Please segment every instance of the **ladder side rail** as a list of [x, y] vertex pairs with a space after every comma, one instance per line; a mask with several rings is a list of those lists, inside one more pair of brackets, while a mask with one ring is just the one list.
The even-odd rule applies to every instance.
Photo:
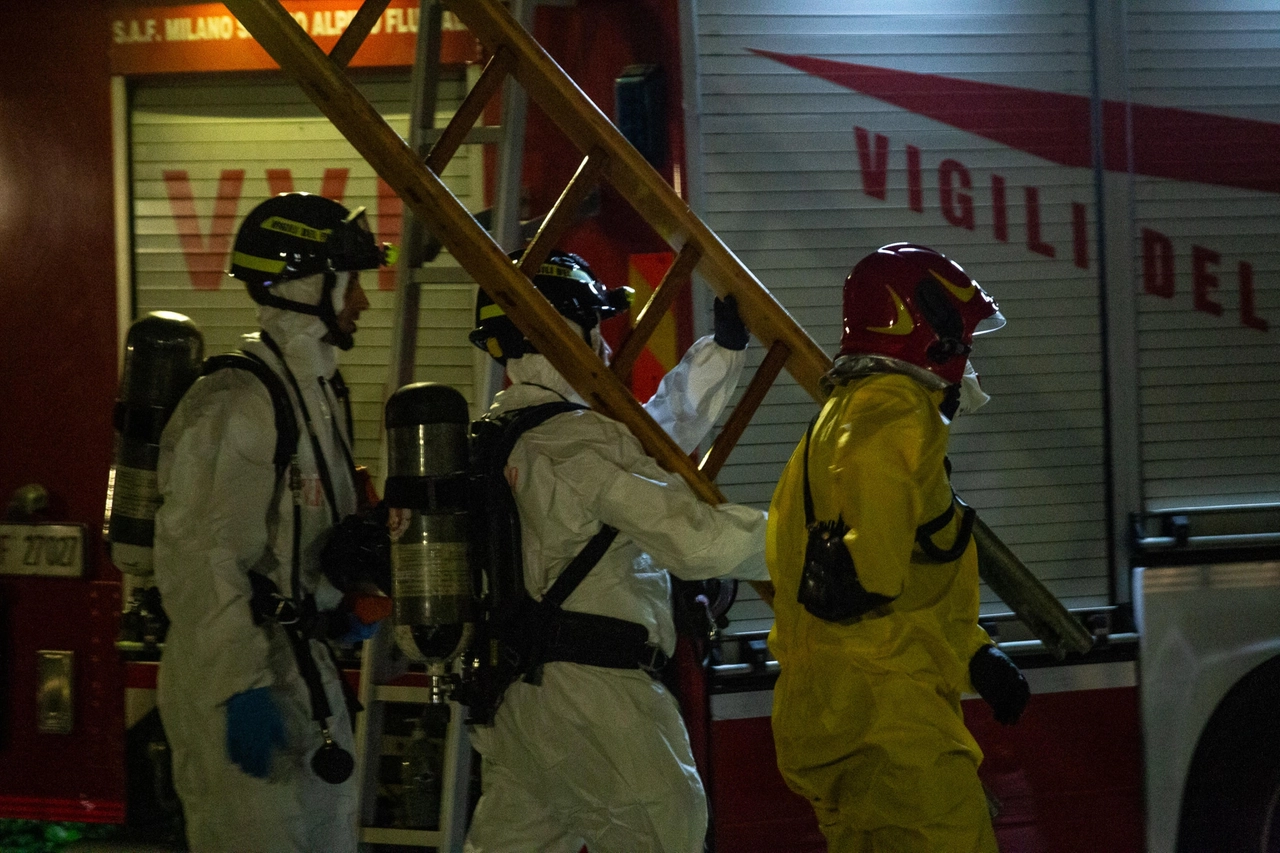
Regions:
[[516, 76], [530, 96], [584, 154], [599, 148], [609, 159], [606, 179], [671, 246], [694, 241], [704, 253], [697, 270], [719, 296], [731, 293], [737, 297], [739, 311], [751, 332], [768, 345], [781, 338], [791, 350], [786, 369], [817, 400], [825, 397], [818, 380], [830, 367], [830, 359], [753, 275], [701, 220], [538, 44], [499, 4], [474, 0], [447, 0], [446, 4], [468, 28], [491, 51], [504, 44], [517, 53]]
[[593, 408], [625, 424], [660, 465], [684, 478], [696, 495], [712, 504], [724, 502], [719, 490], [699, 473], [692, 462], [563, 320], [557, 311], [516, 268], [452, 193], [393, 130], [281, 6], [273, 0], [228, 0], [228, 7], [272, 58], [289, 74], [369, 164], [423, 221], [431, 225], [461, 265], [509, 315], [522, 331]]
[[790, 354], [787, 344], [777, 340], [769, 349], [725, 424], [713, 441], [698, 469], [709, 479], [714, 480], [772, 385], [783, 368]]
[[539, 267], [559, 244], [560, 240], [576, 221], [583, 203], [597, 187], [604, 167], [604, 158], [594, 152], [582, 161], [572, 178], [540, 225], [532, 241], [521, 256], [520, 269], [526, 276], [533, 278]]
[[451, 701], [449, 705], [450, 717], [446, 732], [441, 775], [442, 783], [438, 826], [441, 834], [440, 849], [449, 853], [461, 853], [464, 846], [468, 817], [467, 810], [472, 759], [472, 747], [464, 722], [466, 709], [463, 705]]
[[391, 0], [365, 0], [348, 24], [329, 54], [330, 58], [337, 64], [344, 67], [348, 65], [376, 24], [378, 19], [388, 6]]
[[[526, 236], [521, 222], [523, 153], [527, 107], [527, 96], [523, 88], [514, 77], [508, 75], [504, 82], [499, 119], [503, 136], [498, 148], [491, 224], [487, 227], [493, 238], [506, 253], [524, 245]], [[472, 403], [480, 412], [487, 409], [497, 389], [502, 386], [503, 369], [496, 361], [485, 357], [475, 363], [478, 382], [476, 398]], [[511, 14], [527, 29], [532, 29], [536, 0], [510, 0]]]
[[[426, 240], [422, 224], [412, 209], [406, 206], [402, 218], [401, 252], [397, 262], [397, 286], [387, 382], [383, 394], [384, 402], [399, 388], [413, 381], [416, 363], [417, 337], [420, 308], [420, 285], [414, 274], [421, 262]], [[419, 0], [419, 32], [415, 47], [415, 60], [411, 76], [411, 100], [409, 122], [409, 146], [420, 154], [424, 149], [427, 135], [434, 126], [439, 78], [438, 72], [442, 38], [442, 9], [436, 0]]]
[[[527, 93], [513, 75], [508, 75], [504, 82], [502, 94], [500, 123], [503, 129], [503, 142], [499, 149], [491, 233], [494, 239], [506, 253], [525, 245], [521, 223], [523, 152], [528, 100]], [[532, 29], [537, 0], [510, 0], [511, 13], [524, 28]], [[498, 371], [494, 361], [494, 373]]]
[[702, 253], [694, 243], [685, 243], [638, 315], [632, 328], [620, 344], [610, 363], [611, 368], [621, 381], [627, 381], [638, 357], [677, 297], [689, 281], [692, 272]]
[[435, 143], [426, 160], [427, 168], [438, 175], [442, 175], [445, 167], [466, 139], [467, 135], [481, 116], [486, 105], [508, 76], [514, 64], [514, 58], [508, 49], [499, 49], [490, 59], [481, 75]]
[[[363, 709], [356, 717], [354, 738], [355, 754], [354, 776], [360, 781], [357, 818], [361, 827], [372, 825], [375, 819], [378, 782], [377, 756], [381, 755], [381, 741], [383, 734], [383, 704], [377, 697], [378, 682], [387, 674], [379, 671], [379, 663], [388, 656], [393, 641], [390, 626], [379, 626], [373, 637], [363, 643], [361, 657], [360, 680], [356, 697]], [[371, 755], [373, 763], [370, 767]]]

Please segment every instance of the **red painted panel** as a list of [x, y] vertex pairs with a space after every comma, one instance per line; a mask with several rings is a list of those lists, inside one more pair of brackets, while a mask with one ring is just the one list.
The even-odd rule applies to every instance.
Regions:
[[1140, 718], [1136, 686], [1034, 695], [1018, 725], [1005, 728], [994, 721], [987, 706], [979, 701], [964, 702], [966, 723], [986, 753], [980, 776], [1003, 806], [995, 824], [1002, 849], [1033, 853], [1093, 853], [1103, 850], [1119, 853], [1141, 853], [1144, 849]]
[[777, 769], [770, 719], [762, 717], [734, 720], [717, 720], [712, 723], [710, 797], [716, 853], [821, 853], [826, 850], [825, 840], [819, 831], [813, 811], [807, 800], [789, 790]]
[[[678, 14], [674, 0], [605, 0], [562, 7], [538, 6], [533, 34], [553, 58], [611, 122], [614, 118], [614, 82], [624, 67], [633, 64], [656, 64], [664, 70], [668, 140], [668, 164], [660, 172], [673, 186], [685, 172]], [[628, 256], [667, 251], [671, 247], [648, 226], [616, 192], [602, 186], [600, 215], [579, 224], [563, 241], [563, 248], [583, 254], [600, 280], [611, 286], [628, 282]], [[551, 118], [531, 101], [527, 117], [523, 180], [528, 200], [525, 216], [539, 216], [550, 210], [585, 156], [566, 140]], [[691, 304], [688, 294], [681, 294], [672, 309], [677, 321], [677, 349], [682, 354], [692, 341]], [[615, 345], [624, 331], [624, 317], [605, 322], [602, 327], [605, 338]]]
[[[104, 4], [52, 0], [40, 3], [6, 4], [5, 31], [18, 34], [0, 55], [0, 75], [5, 96], [0, 118], [0, 301], [0, 437], [0, 501], [6, 503], [15, 488], [35, 481], [52, 493], [48, 519], [88, 525], [86, 580], [7, 577], [0, 583], [0, 768], [0, 814], [119, 821], [123, 796], [123, 672], [113, 647], [118, 599], [117, 572], [106, 563], [99, 535], [112, 442], [111, 409], [116, 390], [117, 350], [107, 20]], [[36, 652], [42, 649], [73, 650], [76, 682], [75, 729], [70, 735], [41, 734], [35, 728]], [[29, 34], [56, 34], [58, 49]]]
[[[994, 824], [1001, 849], [1023, 853], [1142, 853], [1143, 842], [1141, 745], [1136, 687], [1034, 695], [1022, 720], [1014, 727], [999, 726], [980, 699], [964, 702], [966, 722], [987, 755], [979, 773], [990, 792], [1002, 805]], [[713, 722], [711, 796], [717, 853], [817, 853], [826, 849], [809, 804], [786, 788], [778, 772], [768, 717]]]

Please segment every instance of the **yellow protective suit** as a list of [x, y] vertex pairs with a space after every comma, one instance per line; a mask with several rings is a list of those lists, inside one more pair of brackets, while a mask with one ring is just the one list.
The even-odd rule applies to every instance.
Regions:
[[[915, 542], [916, 527], [943, 514], [953, 499], [944, 464], [950, 427], [937, 408], [943, 395], [900, 373], [871, 373], [837, 387], [813, 426], [809, 456], [810, 486], [818, 522], [842, 517], [850, 529], [844, 538], [864, 588], [895, 600], [851, 624], [836, 624], [813, 617], [796, 601], [807, 539], [803, 491], [803, 440], [789, 461], [773, 497], [768, 519], [767, 559], [776, 591], [776, 622], [768, 641], [781, 666], [774, 699], [773, 724], [779, 767], [789, 786], [812, 802], [832, 853], [859, 851], [996, 851], [985, 795], [976, 773], [983, 754], [963, 723], [959, 698], [969, 690], [968, 663], [973, 653], [990, 639], [977, 623], [979, 605], [976, 554], [972, 541], [959, 559], [945, 564], [930, 561]], [[960, 513], [932, 539], [943, 550], [955, 543]]]

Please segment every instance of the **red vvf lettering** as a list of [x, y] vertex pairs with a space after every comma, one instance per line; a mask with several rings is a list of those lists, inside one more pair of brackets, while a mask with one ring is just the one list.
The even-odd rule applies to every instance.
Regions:
[[868, 196], [882, 200], [886, 200], [888, 152], [889, 142], [887, 137], [881, 134], [874, 134], [874, 152], [869, 132], [861, 127], [855, 127], [856, 146], [858, 153], [864, 192]]
[[190, 181], [187, 170], [166, 170], [163, 176], [181, 247], [193, 287], [198, 290], [215, 290], [219, 288], [227, 261], [238, 204], [242, 190], [245, 172], [240, 169], [221, 171], [207, 240], [201, 231]]
[[1051, 258], [1055, 257], [1056, 251], [1054, 246], [1043, 242], [1041, 238], [1040, 221], [1039, 191], [1037, 187], [1025, 186], [1024, 191], [1026, 214], [1027, 246], [1029, 250]]
[[992, 174], [991, 179], [993, 219], [993, 233], [996, 239], [1003, 242], [1008, 242], [1008, 227], [1006, 197], [1006, 181], [1000, 174]]
[[[341, 203], [344, 197], [350, 169], [346, 168], [326, 168], [323, 175], [319, 194], [324, 197]], [[266, 169], [266, 177], [271, 195], [294, 192], [294, 184], [291, 169]]]
[[1172, 242], [1165, 234], [1148, 228], [1142, 228], [1143, 256], [1143, 282], [1145, 292], [1167, 299], [1174, 298], [1174, 250]]
[[911, 145], [906, 145], [909, 208], [916, 212], [923, 212], [923, 189], [921, 169], [921, 152], [918, 147]]
[[1219, 317], [1223, 312], [1222, 306], [1210, 298], [1210, 292], [1217, 289], [1219, 284], [1217, 276], [1210, 271], [1210, 266], [1219, 264], [1220, 257], [1218, 253], [1204, 247], [1193, 245], [1192, 250], [1193, 280], [1193, 304], [1195, 309]]
[[[398, 245], [402, 240], [403, 202], [389, 185], [379, 176], [376, 183], [376, 195], [377, 217], [376, 231], [379, 242], [387, 242]], [[396, 270], [394, 266], [384, 266], [378, 270], [378, 289], [385, 291], [395, 290], [396, 285]]]
[[975, 224], [973, 200], [969, 192], [956, 192], [952, 180], [958, 182], [960, 189], [969, 190], [973, 187], [971, 177], [967, 168], [954, 159], [946, 159], [939, 165], [939, 180], [940, 202], [943, 214], [950, 224], [970, 230], [974, 230]]
[[1238, 266], [1238, 271], [1240, 298], [1240, 312], [1242, 325], [1262, 331], [1268, 331], [1267, 320], [1257, 317], [1254, 312], [1255, 310], [1252, 267], [1250, 263], [1241, 261]]
[[1075, 266], [1082, 269], [1088, 269], [1089, 263], [1087, 223], [1087, 209], [1085, 205], [1077, 202], [1072, 202], [1073, 239], [1073, 257]]

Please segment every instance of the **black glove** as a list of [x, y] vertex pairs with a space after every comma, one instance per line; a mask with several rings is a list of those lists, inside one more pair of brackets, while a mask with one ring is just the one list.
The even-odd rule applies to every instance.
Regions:
[[1009, 657], [993, 645], [985, 645], [974, 654], [969, 663], [970, 678], [975, 689], [991, 708], [997, 721], [1005, 725], [1012, 725], [1018, 721], [1029, 699], [1030, 691], [1025, 677]]
[[750, 335], [737, 310], [736, 297], [729, 295], [722, 299], [716, 298], [713, 305], [714, 333], [714, 341], [720, 346], [730, 350], [742, 351], [747, 347]]
[[388, 596], [392, 594], [390, 556], [391, 544], [387, 524], [388, 511], [384, 503], [365, 512], [349, 515], [332, 529], [321, 551], [319, 560], [322, 571], [333, 586], [344, 593], [358, 591], [365, 585], [372, 584]]

